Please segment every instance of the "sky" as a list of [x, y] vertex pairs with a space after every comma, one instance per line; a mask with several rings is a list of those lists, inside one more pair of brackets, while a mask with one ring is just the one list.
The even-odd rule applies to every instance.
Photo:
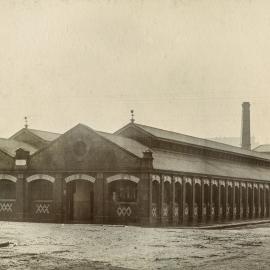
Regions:
[[247, 101], [251, 102], [251, 131], [259, 143], [270, 143], [270, 1], [197, 0], [145, 1], [140, 0], [120, 1], [115, 0], [99, 1], [74, 0], [18, 1], [0, 1], [0, 113], [0, 137], [8, 137], [24, 126], [24, 116], [28, 116], [30, 128], [59, 132], [64, 132], [81, 122], [95, 129], [110, 132], [116, 131], [130, 121], [130, 110], [134, 109], [136, 122], [203, 138], [240, 136], [242, 102]]

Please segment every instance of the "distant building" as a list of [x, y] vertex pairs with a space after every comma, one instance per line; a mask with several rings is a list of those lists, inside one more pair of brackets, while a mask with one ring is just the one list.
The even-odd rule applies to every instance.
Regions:
[[[270, 155], [250, 150], [250, 142], [249, 117], [243, 120], [242, 147], [237, 147], [135, 123], [132, 117], [132, 121], [112, 134], [93, 130], [87, 126], [79, 124], [63, 134], [54, 133], [31, 129], [26, 126], [8, 139], [0, 139], [0, 220], [56, 222], [78, 222], [124, 224], [168, 225], [190, 224], [259, 218], [268, 218], [270, 214]], [[242, 110], [246, 110], [249, 104], [245, 103]]]

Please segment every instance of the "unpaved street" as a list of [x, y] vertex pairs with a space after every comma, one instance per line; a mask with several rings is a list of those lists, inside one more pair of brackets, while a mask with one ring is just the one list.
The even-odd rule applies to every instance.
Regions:
[[126, 226], [71, 225], [32, 223], [20, 223], [0, 222], [0, 243], [11, 241], [9, 247], [0, 247], [0, 269], [104, 269], [220, 269], [270, 269], [270, 226], [266, 225], [230, 230], [199, 230], [164, 228], [145, 228]]

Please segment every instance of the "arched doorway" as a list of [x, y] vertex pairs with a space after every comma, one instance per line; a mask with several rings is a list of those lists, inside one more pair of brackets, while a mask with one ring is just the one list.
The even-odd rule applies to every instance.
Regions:
[[16, 196], [16, 181], [15, 176], [14, 178], [8, 179], [6, 178], [0, 179], [0, 216], [1, 220], [4, 220], [9, 219], [14, 216], [15, 212]]
[[247, 202], [247, 190], [245, 182], [244, 184], [243, 182], [241, 187], [240, 187], [242, 191], [242, 203], [241, 201], [242, 207], [241, 205], [242, 209], [243, 217], [246, 218], [250, 217], [249, 216], [249, 208]]
[[190, 182], [186, 182], [185, 185], [185, 192], [186, 190], [185, 199], [185, 205], [184, 214], [188, 219], [188, 221], [191, 221], [192, 219], [192, 186]]
[[220, 202], [220, 216], [223, 220], [226, 216], [226, 197], [225, 184], [221, 184], [220, 187], [220, 197], [221, 195]]
[[253, 208], [253, 192], [252, 187], [249, 183], [248, 188], [248, 208], [249, 218], [253, 218], [252, 217], [254, 213], [253, 212], [254, 209]]
[[260, 200], [259, 205], [259, 217], [263, 218], [265, 214], [265, 199], [264, 190], [263, 186], [260, 185], [259, 190], [260, 195], [259, 193]]
[[254, 203], [255, 211], [254, 215], [255, 213], [254, 217], [257, 218], [259, 217], [259, 202], [260, 204], [259, 197], [259, 190], [257, 186], [254, 186]]
[[235, 185], [235, 205], [236, 213], [235, 211], [236, 217], [236, 219], [239, 219], [240, 217], [240, 189], [238, 185]]
[[87, 222], [91, 222], [93, 218], [94, 195], [93, 190], [93, 183], [90, 182], [85, 180], [79, 180], [81, 179], [67, 183], [67, 189], [68, 211], [68, 220], [75, 223]]
[[229, 219], [231, 219], [233, 215], [233, 189], [232, 185], [228, 185], [228, 207], [226, 212], [228, 220]]
[[153, 180], [152, 183], [152, 213], [151, 213], [153, 220], [154, 218], [157, 222], [157, 218], [159, 217], [159, 203], [160, 185], [158, 181], [157, 180]]
[[268, 186], [265, 190], [265, 200], [266, 208], [265, 206], [266, 210], [266, 217], [269, 217], [269, 189]]
[[182, 190], [181, 183], [177, 181], [176, 183], [175, 181], [175, 197], [174, 208], [174, 212], [173, 214], [176, 221], [177, 219], [177, 224], [179, 221], [179, 212], [181, 208], [181, 203], [182, 195], [181, 197]]
[[203, 212], [203, 216], [207, 217], [206, 218], [206, 220], [209, 220], [211, 216], [211, 212], [210, 199], [210, 190], [209, 183], [204, 183], [204, 199]]
[[212, 205], [213, 203], [212, 207], [211, 211], [212, 211], [211, 215], [214, 216], [215, 219], [218, 219], [218, 209], [219, 195], [218, 188], [217, 184], [213, 184], [212, 187]]
[[201, 198], [202, 200], [201, 193], [201, 183], [195, 183], [195, 202], [193, 212], [194, 210], [194, 217], [192, 218], [197, 219], [200, 221], [202, 216], [202, 207]]
[[110, 207], [109, 212], [110, 217], [109, 218], [109, 222], [123, 224], [129, 224], [137, 222], [137, 190], [138, 186], [139, 178], [132, 176], [127, 175], [123, 176], [122, 174], [117, 176], [112, 176], [107, 179], [108, 184], [109, 196], [109, 203]]
[[171, 197], [171, 185], [170, 181], [164, 181], [164, 198], [162, 208], [162, 214], [163, 218], [164, 218], [168, 221], [170, 220], [168, 220], [170, 216], [170, 211]]
[[30, 213], [30, 219], [34, 219], [36, 221], [48, 221], [53, 219], [54, 210], [53, 207], [53, 184], [51, 181], [43, 179], [36, 179], [34, 180], [29, 182], [28, 193], [30, 207], [29, 205]]

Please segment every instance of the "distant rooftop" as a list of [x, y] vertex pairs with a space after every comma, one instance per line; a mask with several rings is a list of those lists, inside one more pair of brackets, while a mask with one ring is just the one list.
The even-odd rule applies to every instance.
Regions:
[[266, 152], [270, 153], [270, 144], [263, 144], [265, 145], [261, 145], [253, 149], [253, 151], [265, 153], [268, 153]]
[[56, 133], [45, 131], [33, 129], [27, 129], [31, 132], [37, 136], [41, 138], [46, 141], [52, 141], [56, 139], [62, 135], [58, 133]]

